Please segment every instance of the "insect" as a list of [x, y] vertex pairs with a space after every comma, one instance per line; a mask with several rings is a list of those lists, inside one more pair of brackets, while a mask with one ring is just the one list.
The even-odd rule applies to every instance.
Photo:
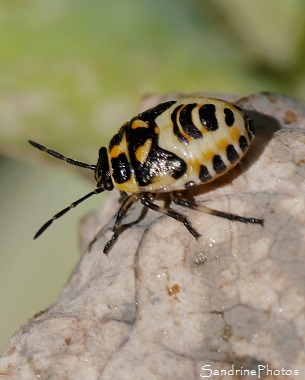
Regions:
[[201, 236], [184, 215], [167, 206], [161, 207], [153, 202], [158, 193], [168, 192], [173, 203], [178, 205], [235, 221], [264, 225], [264, 219], [249, 218], [212, 209], [184, 199], [181, 192], [193, 186], [208, 183], [225, 174], [237, 164], [246, 153], [255, 136], [254, 128], [251, 121], [238, 106], [221, 99], [201, 97], [189, 97], [162, 103], [140, 114], [124, 124], [111, 139], [108, 147], [101, 147], [96, 166], [68, 158], [33, 141], [28, 141], [34, 147], [70, 164], [94, 171], [96, 188], [55, 215], [41, 227], [34, 237], [36, 239], [57, 219], [76, 206], [93, 195], [116, 188], [126, 195], [116, 217], [111, 238], [104, 248], [105, 255], [118, 238], [122, 219], [135, 201], [139, 199], [144, 206], [173, 218], [182, 223], [195, 238]]

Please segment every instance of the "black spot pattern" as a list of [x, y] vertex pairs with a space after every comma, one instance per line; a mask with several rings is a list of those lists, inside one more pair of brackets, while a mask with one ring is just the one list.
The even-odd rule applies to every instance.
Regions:
[[149, 184], [153, 178], [160, 176], [169, 175], [176, 179], [180, 178], [186, 171], [187, 167], [186, 162], [174, 154], [158, 147], [152, 151], [145, 162], [141, 165], [140, 170], [136, 170], [136, 175], [139, 186], [145, 186]]
[[241, 150], [244, 152], [246, 151], [248, 147], [248, 143], [246, 137], [242, 135], [241, 137], [240, 135], [239, 141], [239, 145]]
[[130, 164], [128, 161], [126, 154], [122, 153], [117, 156], [119, 157], [113, 158], [111, 159], [112, 175], [115, 182], [119, 184], [123, 183], [129, 180], [131, 176], [131, 171]]
[[154, 120], [160, 115], [168, 109], [174, 104], [177, 102], [175, 101], [167, 101], [156, 106], [141, 113], [137, 116], [132, 119], [132, 121], [138, 119], [145, 121], [152, 120]]
[[187, 145], [188, 144], [188, 140], [184, 137], [180, 131], [179, 127], [177, 123], [177, 116], [179, 111], [183, 106], [184, 105], [180, 105], [175, 108], [171, 115], [171, 120], [173, 124], [173, 133], [176, 135], [180, 142]]
[[213, 167], [216, 173], [219, 174], [224, 172], [225, 170], [226, 172], [226, 166], [221, 157], [222, 156], [216, 155], [213, 158]]
[[203, 126], [209, 131], [214, 131], [218, 129], [218, 121], [216, 115], [216, 108], [214, 104], [205, 104], [201, 106], [199, 110], [199, 114], [200, 120]]
[[227, 155], [228, 160], [232, 163], [234, 163], [239, 160], [239, 155], [236, 150], [234, 146], [231, 144], [229, 144], [226, 149]]
[[212, 178], [209, 172], [207, 167], [205, 165], [201, 165], [200, 168], [199, 174], [199, 178], [201, 182], [207, 182], [211, 180]]
[[229, 127], [233, 126], [233, 125], [235, 121], [234, 113], [231, 109], [227, 108], [224, 109], [225, 118], [225, 122]]
[[184, 107], [180, 113], [179, 119], [180, 123], [181, 126], [184, 132], [194, 139], [202, 138], [202, 134], [194, 124], [193, 122], [192, 115], [192, 110], [198, 105], [195, 103], [191, 104], [189, 104]]
[[126, 126], [129, 123], [125, 123], [119, 130], [112, 138], [110, 141], [109, 146], [109, 151], [111, 151], [111, 150], [115, 145], [119, 145], [121, 143], [124, 133]]

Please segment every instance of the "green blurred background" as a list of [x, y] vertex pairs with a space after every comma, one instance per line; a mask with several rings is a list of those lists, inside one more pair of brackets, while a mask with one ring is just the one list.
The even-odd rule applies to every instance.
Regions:
[[77, 229], [80, 217], [93, 209], [100, 207], [106, 196], [92, 198], [54, 224], [46, 234], [34, 242], [32, 238], [37, 229], [52, 215], [94, 188], [96, 183], [72, 167], [54, 159], [31, 147], [27, 142], [28, 137], [74, 158], [95, 164], [99, 148], [106, 143], [114, 132], [123, 122], [136, 114], [137, 106], [142, 96], [149, 93], [186, 92], [213, 92], [249, 94], [260, 91], [274, 91], [305, 99], [305, 2], [301, 0], [257, 0], [252, 2], [243, 0], [38, 0], [2, 0], [0, 4], [0, 218], [0, 308], [0, 354], [4, 350], [11, 335], [35, 313], [54, 302], [79, 258]]

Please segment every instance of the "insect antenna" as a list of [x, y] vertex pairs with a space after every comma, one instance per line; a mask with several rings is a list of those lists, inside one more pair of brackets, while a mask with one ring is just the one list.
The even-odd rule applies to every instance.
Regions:
[[59, 218], [75, 207], [79, 204], [87, 199], [92, 196], [100, 193], [106, 190], [102, 188], [97, 188], [93, 191], [92, 191], [86, 195], [74, 202], [69, 206], [62, 210], [56, 214], [41, 227], [35, 235], [34, 238], [35, 239], [39, 237], [53, 222], [55, 220]]
[[40, 144], [31, 140], [28, 140], [29, 143], [36, 148], [58, 159], [60, 159], [72, 165], [88, 169], [95, 171], [96, 167], [96, 165], [92, 165], [82, 162], [75, 160], [71, 158], [66, 157], [61, 154], [57, 152], [47, 148]]

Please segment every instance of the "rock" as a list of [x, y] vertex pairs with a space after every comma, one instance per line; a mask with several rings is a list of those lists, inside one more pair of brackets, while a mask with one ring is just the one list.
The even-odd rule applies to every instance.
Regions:
[[[119, 207], [118, 194], [112, 192], [104, 209], [83, 220], [81, 234], [83, 255], [58, 301], [47, 309], [37, 314], [11, 338], [9, 347], [0, 361], [0, 374], [2, 379], [107, 379], [196, 379], [207, 377], [222, 378], [227, 370], [227, 378], [246, 378], [247, 373], [235, 371], [254, 371], [261, 376], [291, 379], [299, 379], [305, 368], [304, 342], [305, 338], [304, 308], [305, 278], [305, 104], [277, 94], [262, 93], [239, 99], [233, 96], [220, 96], [238, 104], [250, 115], [256, 126], [257, 136], [245, 158], [230, 173], [211, 183], [191, 190], [190, 196], [212, 208], [245, 216], [265, 219], [264, 226], [240, 223], [177, 207], [202, 235], [197, 241], [181, 223], [152, 211], [143, 214], [140, 202], [131, 208], [124, 222], [127, 226], [107, 256], [103, 254], [104, 245], [110, 239], [115, 210]], [[146, 108], [171, 97], [146, 98], [142, 107]], [[88, 245], [111, 214], [112, 218], [89, 250]]]

